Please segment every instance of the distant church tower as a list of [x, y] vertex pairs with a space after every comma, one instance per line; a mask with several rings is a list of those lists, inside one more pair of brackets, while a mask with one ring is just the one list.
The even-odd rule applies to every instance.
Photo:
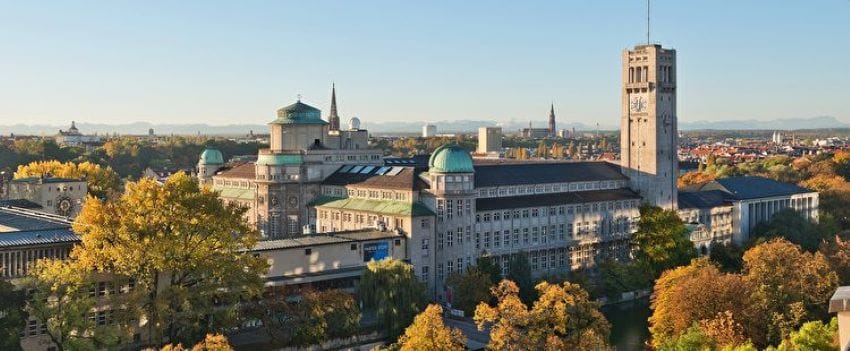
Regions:
[[552, 104], [551, 107], [549, 117], [548, 127], [548, 131], [549, 137], [555, 137], [557, 132], [556, 130], [556, 126], [554, 108], [554, 104]]
[[335, 82], [332, 86], [332, 94], [330, 111], [329, 120], [329, 130], [333, 130], [336, 131], [340, 129], [340, 117], [338, 116], [336, 100], [335, 93]]
[[675, 209], [677, 202], [677, 185], [678, 169], [677, 148], [678, 142], [676, 104], [676, 51], [672, 49], [665, 49], [656, 44], [636, 45], [632, 50], [625, 50], [622, 55], [622, 82], [621, 154], [621, 164], [624, 174], [630, 177], [632, 189], [638, 191], [648, 203], [667, 209]]

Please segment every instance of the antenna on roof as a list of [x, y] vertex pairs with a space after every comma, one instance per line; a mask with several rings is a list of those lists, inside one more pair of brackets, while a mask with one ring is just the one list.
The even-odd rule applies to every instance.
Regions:
[[647, 39], [647, 45], [651, 44], [650, 43], [650, 0], [647, 0], [647, 33], [646, 31]]

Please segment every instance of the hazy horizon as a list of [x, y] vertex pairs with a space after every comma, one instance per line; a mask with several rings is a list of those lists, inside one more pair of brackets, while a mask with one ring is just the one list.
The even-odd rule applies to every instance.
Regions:
[[[645, 40], [645, 2], [533, 2], [494, 4], [488, 2], [438, 3], [316, 1], [312, 2], [183, 2], [108, 3], [8, 2], [0, 5], [0, 36], [5, 44], [0, 63], [4, 78], [0, 86], [0, 125], [25, 124], [66, 125], [72, 120], [106, 124], [145, 122], [157, 124], [264, 124], [274, 118], [274, 110], [294, 102], [296, 97], [327, 112], [331, 83], [336, 82], [339, 107], [344, 119], [355, 115], [368, 123], [447, 120], [460, 116], [475, 120], [543, 120], [554, 101], [559, 122], [616, 125], [620, 112], [620, 51]], [[728, 4], [712, 2], [679, 2], [669, 0], [652, 2], [652, 40], [678, 50], [679, 112], [680, 121], [761, 120], [830, 116], [849, 123], [850, 67], [844, 60], [850, 50], [843, 42], [850, 34], [850, 1], [781, 3], [762, 1]]]

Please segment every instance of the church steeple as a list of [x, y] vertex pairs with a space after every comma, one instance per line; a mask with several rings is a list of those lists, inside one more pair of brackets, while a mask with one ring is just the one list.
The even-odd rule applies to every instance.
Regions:
[[338, 115], [336, 100], [335, 91], [335, 82], [332, 85], [332, 92], [330, 112], [329, 119], [329, 130], [339, 130], [340, 124], [340, 119]]
[[548, 131], [548, 133], [550, 137], [554, 137], [556, 134], [556, 126], [554, 108], [554, 104], [552, 103], [549, 116]]

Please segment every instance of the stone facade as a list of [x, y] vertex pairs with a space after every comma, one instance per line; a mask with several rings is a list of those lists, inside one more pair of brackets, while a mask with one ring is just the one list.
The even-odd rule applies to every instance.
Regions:
[[676, 50], [662, 48], [660, 45], [639, 45], [632, 49], [624, 51], [622, 55], [622, 101], [621, 136], [621, 164], [625, 173], [631, 180], [631, 187], [636, 190], [651, 204], [668, 209], [675, 209], [677, 202], [677, 193], [676, 182], [678, 175], [678, 167], [676, 153], [678, 142], [676, 103]]

